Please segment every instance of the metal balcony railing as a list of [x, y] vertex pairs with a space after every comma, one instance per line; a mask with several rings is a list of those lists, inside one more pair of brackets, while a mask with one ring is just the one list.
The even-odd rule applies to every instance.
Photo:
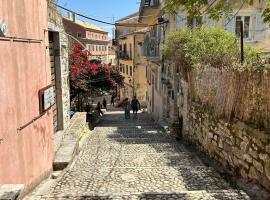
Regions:
[[127, 60], [132, 60], [131, 56], [126, 52], [120, 51], [118, 54], [118, 58], [120, 59]]
[[159, 0], [143, 0], [144, 2], [144, 7], [155, 7], [159, 6], [160, 3]]

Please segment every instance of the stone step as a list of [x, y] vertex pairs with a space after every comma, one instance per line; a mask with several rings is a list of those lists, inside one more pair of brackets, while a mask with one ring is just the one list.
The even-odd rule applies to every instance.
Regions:
[[[80, 195], [83, 191], [87, 191], [90, 193], [106, 193], [110, 194], [125, 193], [132, 193], [136, 192], [140, 193], [159, 192], [179, 192], [184, 191], [207, 190], [228, 190], [232, 188], [221, 176], [212, 169], [207, 167], [199, 167], [177, 168], [173, 167], [151, 168], [114, 168], [113, 164], [110, 168], [103, 168], [99, 166], [92, 168], [82, 168], [76, 165], [71, 171], [60, 179], [52, 192], [53, 195], [69, 194], [72, 187], [77, 189], [73, 191], [73, 194]], [[90, 185], [86, 184], [90, 180]]]
[[165, 154], [170, 153], [189, 152], [188, 151], [183, 145], [176, 142], [163, 143], [139, 144], [135, 144], [123, 145], [119, 143], [111, 143], [109, 144], [105, 143], [101, 140], [97, 141], [99, 142], [95, 141], [95, 143], [90, 143], [85, 151], [89, 153], [91, 152], [96, 153], [98, 153], [102, 155], [107, 153], [112, 154], [154, 154], [161, 153]]
[[[83, 168], [81, 169], [90, 168], [147, 168], [160, 168], [167, 167], [180, 168], [184, 168], [188, 170], [192, 167], [203, 167], [204, 165], [200, 159], [196, 155], [192, 153], [188, 153], [166, 154], [117, 154], [116, 152], [112, 153], [104, 152], [104, 154], [97, 155], [98, 151], [94, 152], [86, 151], [84, 157], [77, 162], [77, 168]], [[92, 155], [87, 157], [87, 154]]]
[[68, 166], [68, 165], [73, 159], [77, 152], [78, 147], [78, 143], [77, 139], [65, 139], [65, 137], [60, 147], [56, 153], [55, 156], [53, 164], [53, 169], [54, 171], [58, 171], [62, 170]]
[[149, 144], [147, 145], [156, 144], [168, 143], [172, 142], [172, 143], [176, 141], [173, 138], [169, 137], [157, 138], [159, 137], [149, 138], [92, 138], [94, 137], [90, 138], [92, 144], [93, 143], [98, 143], [102, 144], [103, 141], [103, 143], [114, 144], [118, 144], [116, 143], [129, 145], [136, 144]]
[[22, 184], [1, 184], [0, 187], [0, 200], [13, 200], [17, 199], [17, 198], [23, 190], [24, 189], [24, 185]]
[[250, 200], [250, 199], [244, 192], [237, 190], [217, 190], [209, 191], [203, 190], [200, 190], [196, 191], [191, 191], [171, 192], [165, 193], [157, 192], [143, 193], [121, 194], [82, 194], [78, 196], [70, 195], [65, 195], [54, 197], [56, 196], [49, 196], [43, 197], [39, 200], [51, 200], [55, 199], [60, 200], [72, 199], [75, 200], [157, 200], [212, 200]]

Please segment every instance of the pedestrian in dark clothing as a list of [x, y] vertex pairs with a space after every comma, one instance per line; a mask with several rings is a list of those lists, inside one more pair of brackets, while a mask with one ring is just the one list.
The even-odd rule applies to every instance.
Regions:
[[135, 97], [137, 96], [134, 96], [131, 102], [131, 107], [133, 111], [133, 118], [136, 118], [137, 120], [137, 115], [139, 109], [140, 111], [140, 104], [137, 98]]
[[114, 100], [115, 98], [114, 93], [111, 97], [111, 105], [115, 106], [114, 105]]
[[101, 104], [102, 103], [98, 102], [96, 109], [101, 117], [102, 114], [103, 116], [103, 113], [101, 109]]
[[107, 108], [107, 102], [105, 98], [103, 100], [103, 106], [106, 110]]

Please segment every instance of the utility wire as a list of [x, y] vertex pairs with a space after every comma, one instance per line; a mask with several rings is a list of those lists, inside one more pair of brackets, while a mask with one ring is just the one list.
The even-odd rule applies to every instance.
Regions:
[[84, 15], [73, 11], [57, 4], [53, 2], [50, 1], [51, 4], [66, 11], [71, 12], [81, 17], [94, 21], [109, 25], [114, 25], [112, 26], [116, 25], [113, 23], [107, 22], [100, 20], [90, 17]]
[[244, 5], [244, 3], [242, 3], [242, 4], [238, 10], [230, 19], [225, 25], [225, 27], [234, 19], [243, 7]]
[[[63, 10], [73, 13], [78, 16], [85, 18], [89, 20], [101, 23], [113, 26], [117, 26], [130, 27], [138, 27], [137, 25], [133, 25], [123, 24], [113, 23], [100, 20], [90, 17], [87, 16], [76, 12], [59, 5], [55, 3], [50, 1], [51, 4]], [[164, 24], [164, 22], [162, 23], [160, 23], [152, 25], [147, 25], [147, 27], [155, 26], [160, 24]], [[148, 17], [147, 15], [146, 17]], [[165, 23], [167, 23], [166, 21]], [[139, 23], [138, 25], [140, 25]]]

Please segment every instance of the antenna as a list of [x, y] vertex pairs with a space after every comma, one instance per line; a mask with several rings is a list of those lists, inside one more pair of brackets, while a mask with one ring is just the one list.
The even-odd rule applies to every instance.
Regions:
[[[115, 39], [115, 26], [113, 26], [112, 31], [112, 39]], [[112, 19], [112, 23], [115, 24], [115, 18], [113, 14]]]

